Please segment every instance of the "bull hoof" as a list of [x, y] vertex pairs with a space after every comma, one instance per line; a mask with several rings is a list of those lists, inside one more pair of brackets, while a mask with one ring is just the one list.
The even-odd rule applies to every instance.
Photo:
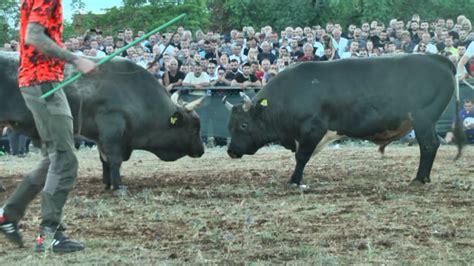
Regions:
[[431, 182], [431, 179], [429, 177], [425, 177], [423, 178], [415, 178], [410, 184], [410, 186], [418, 186], [426, 184]]
[[288, 183], [288, 188], [291, 189], [307, 190], [309, 189], [309, 186], [305, 184], [304, 184]]
[[128, 196], [128, 191], [127, 186], [122, 186], [124, 185], [120, 186], [116, 189], [115, 188], [113, 192], [115, 196], [123, 197]]
[[411, 181], [410, 186], [411, 187], [420, 187], [424, 185], [426, 183], [422, 181], [417, 179], [415, 179]]

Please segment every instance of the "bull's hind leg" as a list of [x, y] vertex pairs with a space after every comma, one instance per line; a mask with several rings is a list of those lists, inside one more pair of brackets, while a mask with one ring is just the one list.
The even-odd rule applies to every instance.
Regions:
[[327, 130], [319, 126], [318, 122], [318, 126], [312, 125], [310, 128], [303, 130], [302, 135], [298, 140], [297, 150], [295, 154], [296, 162], [295, 169], [289, 181], [290, 184], [302, 185], [303, 172], [306, 165], [316, 148], [318, 144], [324, 136]]
[[416, 177], [412, 182], [412, 185], [430, 183], [430, 174], [435, 157], [438, 149], [440, 145], [439, 140], [437, 136], [435, 128], [435, 124], [428, 121], [423, 121], [422, 119], [414, 121], [414, 126], [417, 142], [418, 140], [420, 151], [420, 160], [418, 170]]
[[105, 189], [108, 190], [111, 188], [111, 182], [110, 167], [106, 160], [107, 159], [102, 157], [106, 156], [102, 154], [102, 151], [100, 151], [100, 156], [99, 156], [102, 163], [102, 167], [103, 173], [102, 177], [103, 179], [103, 184], [105, 185]]

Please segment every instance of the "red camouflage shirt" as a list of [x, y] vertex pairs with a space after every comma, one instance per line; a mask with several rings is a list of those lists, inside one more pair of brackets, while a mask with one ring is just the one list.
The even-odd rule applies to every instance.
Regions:
[[45, 29], [45, 33], [55, 42], [62, 47], [64, 46], [62, 41], [63, 21], [61, 0], [21, 0], [20, 13], [20, 60], [19, 75], [18, 79], [20, 87], [29, 86], [49, 81], [62, 81], [64, 76], [64, 61], [57, 58], [51, 57], [44, 54], [31, 45], [26, 45], [25, 40], [28, 23], [36, 23], [42, 25]]

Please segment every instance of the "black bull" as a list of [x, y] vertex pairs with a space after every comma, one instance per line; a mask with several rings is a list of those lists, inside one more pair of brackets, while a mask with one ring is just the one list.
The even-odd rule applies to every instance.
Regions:
[[[199, 157], [205, 152], [200, 135], [200, 123], [199, 118], [193, 109], [199, 105], [202, 99], [197, 100], [184, 106], [176, 105], [177, 97], [170, 97], [169, 93], [157, 82], [153, 76], [144, 69], [128, 60], [120, 59], [115, 59], [100, 67], [92, 73], [85, 76], [65, 88], [74, 121], [74, 132], [97, 143], [103, 168], [103, 181], [108, 189], [112, 185], [115, 190], [123, 186], [120, 174], [121, 163], [129, 159], [133, 150], [141, 149], [151, 152], [164, 161], [173, 161], [187, 155], [194, 157]], [[21, 95], [17, 80], [18, 68], [18, 53], [0, 53], [0, 124], [6, 124], [34, 139], [39, 139], [31, 112], [27, 108]], [[66, 76], [68, 77], [75, 72], [71, 66], [66, 66]]]
[[[226, 100], [226, 105], [231, 111], [229, 126], [232, 138], [227, 153], [234, 158], [239, 158], [245, 154], [253, 154], [264, 145], [271, 142], [277, 142], [296, 152], [296, 166], [289, 183], [301, 185], [304, 168], [311, 156], [320, 151], [326, 144], [346, 136], [369, 140], [381, 145], [381, 150], [392, 141], [400, 138], [412, 129], [415, 131], [421, 154], [418, 171], [414, 182], [423, 184], [430, 181], [430, 173], [439, 144], [435, 128], [435, 124], [446, 107], [457, 87], [455, 76], [455, 66], [445, 57], [437, 55], [405, 55], [405, 56], [342, 60], [330, 62], [311, 62], [299, 64], [280, 73], [267, 84], [252, 100], [244, 95], [244, 103], [233, 106]], [[462, 128], [458, 116], [455, 133], [458, 140], [463, 138]], [[458, 157], [463, 146], [458, 143]], [[457, 109], [459, 109], [459, 99], [457, 99]]]

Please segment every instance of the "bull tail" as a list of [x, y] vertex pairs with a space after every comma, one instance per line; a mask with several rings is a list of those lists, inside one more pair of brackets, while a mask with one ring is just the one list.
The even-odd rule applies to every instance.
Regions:
[[458, 152], [454, 160], [455, 160], [459, 159], [462, 153], [462, 150], [466, 142], [466, 136], [464, 132], [463, 125], [461, 121], [460, 112], [460, 105], [461, 107], [460, 99], [459, 82], [458, 77], [455, 73], [455, 92], [456, 96], [455, 111], [455, 123], [453, 132], [454, 136], [454, 140], [457, 146], [458, 150]]

